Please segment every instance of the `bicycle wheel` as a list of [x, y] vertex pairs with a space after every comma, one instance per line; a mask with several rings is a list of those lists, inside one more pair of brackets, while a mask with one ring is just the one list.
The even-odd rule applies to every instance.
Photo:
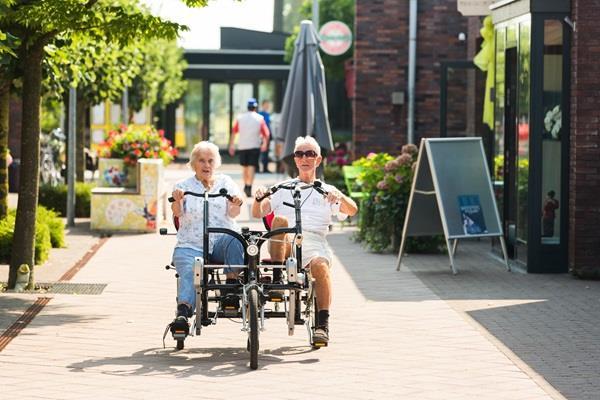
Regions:
[[259, 336], [259, 326], [258, 322], [259, 314], [258, 291], [255, 287], [250, 289], [248, 294], [249, 302], [249, 325], [250, 331], [249, 330], [250, 369], [257, 369], [258, 365]]

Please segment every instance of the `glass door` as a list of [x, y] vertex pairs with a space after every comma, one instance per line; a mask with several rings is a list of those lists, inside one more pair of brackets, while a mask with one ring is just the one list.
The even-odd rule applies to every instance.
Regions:
[[209, 140], [216, 144], [219, 148], [224, 149], [228, 147], [230, 131], [230, 89], [228, 83], [211, 83], [209, 89], [210, 92], [209, 97]]

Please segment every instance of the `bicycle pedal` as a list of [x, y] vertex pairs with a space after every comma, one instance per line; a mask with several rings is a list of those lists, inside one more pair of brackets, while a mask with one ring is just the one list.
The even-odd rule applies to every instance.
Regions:
[[273, 292], [269, 292], [269, 295], [268, 300], [272, 302], [283, 302], [284, 300], [284, 294], [280, 291], [271, 291]]
[[326, 342], [314, 342], [313, 341], [312, 346], [316, 348], [327, 347], [328, 345], [328, 343]]

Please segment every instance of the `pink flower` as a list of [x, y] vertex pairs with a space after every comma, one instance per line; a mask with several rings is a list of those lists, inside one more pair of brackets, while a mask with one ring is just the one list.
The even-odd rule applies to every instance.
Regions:
[[387, 190], [389, 186], [386, 181], [381, 180], [383, 181], [378, 182], [376, 186], [377, 186], [377, 189], [382, 190]]
[[404, 154], [414, 154], [418, 153], [418, 149], [416, 145], [412, 144], [408, 144], [403, 146], [402, 145], [401, 152]]
[[367, 155], [367, 159], [369, 159], [369, 160], [374, 158], [378, 155], [377, 154], [372, 152]]
[[396, 175], [394, 179], [395, 179], [396, 182], [400, 184], [403, 183], [404, 179], [404, 177], [403, 176], [398, 174], [399, 175]]
[[400, 165], [398, 161], [396, 160], [393, 160], [389, 161], [385, 164], [384, 169], [385, 172], [390, 172], [396, 168]]
[[397, 157], [396, 160], [400, 165], [410, 165], [410, 164], [412, 161], [412, 156], [409, 154], [404, 153]]

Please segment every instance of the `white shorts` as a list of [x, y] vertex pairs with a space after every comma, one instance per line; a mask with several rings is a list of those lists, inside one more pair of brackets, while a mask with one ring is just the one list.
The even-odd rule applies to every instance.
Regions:
[[311, 232], [303, 231], [302, 252], [302, 263], [304, 268], [314, 259], [319, 257], [327, 260], [330, 268], [332, 264], [332, 253], [325, 236]]

